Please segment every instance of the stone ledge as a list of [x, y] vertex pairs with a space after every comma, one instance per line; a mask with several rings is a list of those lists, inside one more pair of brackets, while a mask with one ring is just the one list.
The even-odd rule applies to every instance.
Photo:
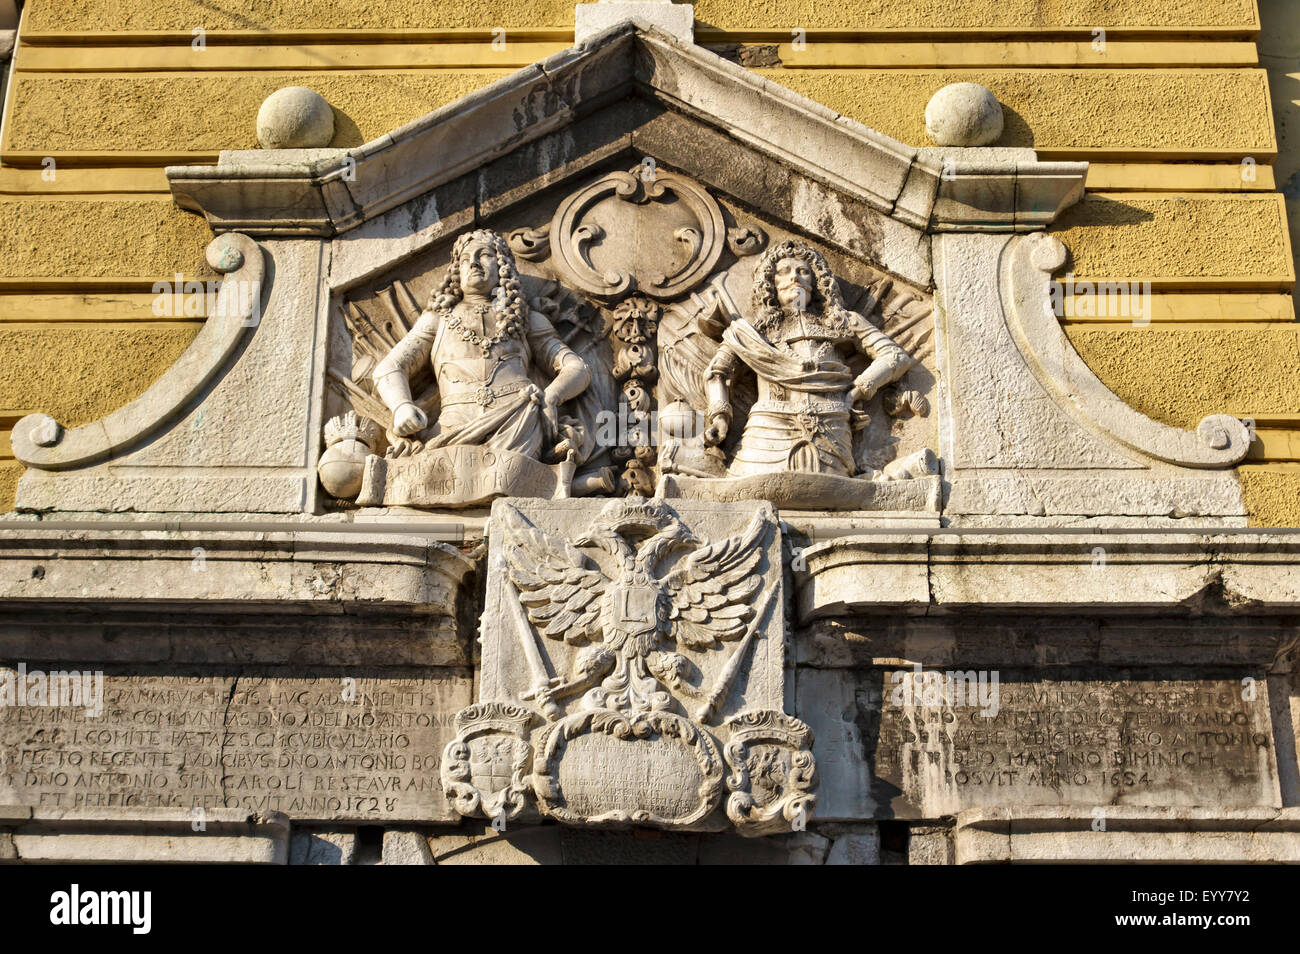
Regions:
[[84, 602], [183, 601], [202, 606], [252, 603], [327, 612], [340, 601], [392, 604], [453, 616], [461, 584], [474, 568], [474, 562], [452, 546], [427, 536], [368, 527], [347, 533], [352, 525], [303, 522], [301, 531], [242, 529], [237, 522], [187, 524], [176, 520], [169, 529], [149, 530], [97, 529], [90, 520], [73, 529], [47, 529], [40, 521], [0, 520], [0, 600], [74, 600]]
[[959, 813], [953, 833], [956, 864], [1073, 862], [1092, 863], [1261, 863], [1300, 863], [1300, 808], [1192, 809], [1128, 808], [1109, 806], [1095, 813], [1069, 809], [977, 809]]
[[1276, 534], [1098, 532], [1035, 534], [1011, 532], [963, 533], [917, 530], [895, 532], [860, 530], [851, 535], [815, 543], [800, 551], [805, 568], [793, 572], [799, 622], [859, 613], [903, 610], [918, 614], [969, 607], [1007, 610], [1024, 608], [1119, 609], [1188, 609], [1222, 614], [1292, 612], [1300, 605], [1300, 536]]
[[[164, 809], [129, 809], [61, 810], [38, 808], [25, 809], [30, 817], [15, 823], [0, 820], [12, 852], [0, 851], [0, 862], [39, 863], [203, 863], [282, 864], [287, 863], [290, 825], [288, 817], [280, 813], [252, 814], [242, 810], [212, 809], [200, 817], [189, 811]], [[195, 824], [203, 824], [203, 830], [194, 831]]]

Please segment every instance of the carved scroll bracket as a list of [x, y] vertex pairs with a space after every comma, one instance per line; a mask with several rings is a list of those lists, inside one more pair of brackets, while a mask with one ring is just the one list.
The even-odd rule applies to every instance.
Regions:
[[264, 251], [255, 241], [241, 233], [226, 233], [212, 240], [205, 253], [210, 267], [228, 276], [222, 281], [213, 312], [190, 345], [165, 374], [139, 397], [117, 411], [90, 424], [65, 430], [49, 414], [31, 414], [16, 422], [11, 442], [17, 459], [29, 467], [54, 471], [100, 462], [152, 435], [202, 392], [233, 355], [247, 329], [256, 325], [260, 310], [265, 267]]
[[1066, 247], [1056, 238], [1040, 233], [1012, 241], [1005, 250], [1001, 271], [1001, 283], [1007, 322], [1016, 345], [1041, 385], [1058, 399], [1061, 406], [1089, 430], [1104, 434], [1149, 457], [1186, 467], [1221, 468], [1235, 465], [1245, 457], [1250, 441], [1246, 425], [1229, 415], [1206, 416], [1194, 432], [1160, 423], [1137, 411], [1111, 392], [1083, 361], [1063, 331], [1051, 306], [1051, 275], [1065, 263]]
[[[638, 291], [662, 302], [689, 292], [711, 274], [727, 244], [727, 229], [720, 206], [704, 189], [687, 178], [659, 170], [648, 163], [629, 172], [613, 172], [571, 195], [561, 205], [552, 221], [549, 244], [555, 264], [570, 285], [601, 299], [613, 299]], [[653, 215], [657, 205], [670, 199], [674, 195], [692, 214], [695, 224], [664, 228], [663, 243], [675, 242], [686, 250], [685, 263], [666, 273], [638, 272], [636, 263], [640, 250], [634, 236], [607, 236], [604, 228], [588, 214], [611, 199], [643, 206], [647, 215]], [[601, 269], [592, 263], [591, 248], [607, 241], [612, 249], [626, 248], [626, 254], [613, 254], [618, 263]]]

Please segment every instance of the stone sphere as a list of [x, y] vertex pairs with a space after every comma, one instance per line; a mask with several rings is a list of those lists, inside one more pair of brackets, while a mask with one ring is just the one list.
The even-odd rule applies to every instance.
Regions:
[[328, 103], [318, 92], [302, 87], [285, 87], [268, 96], [259, 109], [256, 124], [258, 141], [265, 149], [316, 148], [329, 146], [334, 134], [334, 114]]
[[933, 95], [925, 110], [926, 132], [937, 145], [965, 147], [991, 145], [1002, 135], [1004, 121], [1002, 107], [993, 93], [985, 87], [974, 83], [962, 82], [945, 86]]
[[366, 459], [371, 452], [368, 446], [354, 439], [346, 439], [329, 446], [318, 463], [318, 474], [322, 485], [326, 491], [336, 498], [346, 500], [355, 498], [361, 489]]

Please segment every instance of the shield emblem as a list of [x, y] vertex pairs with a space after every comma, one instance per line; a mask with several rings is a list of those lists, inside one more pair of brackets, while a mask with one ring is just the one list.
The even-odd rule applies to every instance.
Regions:
[[630, 635], [638, 635], [658, 628], [657, 607], [659, 596], [659, 590], [656, 586], [638, 585], [625, 586], [616, 596], [615, 601], [618, 627]]
[[470, 754], [469, 763], [471, 784], [482, 792], [491, 793], [503, 789], [510, 783], [516, 758], [515, 748], [517, 740], [509, 737], [488, 735], [471, 740], [469, 744]]

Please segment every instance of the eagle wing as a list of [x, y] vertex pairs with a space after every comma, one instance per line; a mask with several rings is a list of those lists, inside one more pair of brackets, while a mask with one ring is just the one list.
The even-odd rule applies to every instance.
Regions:
[[742, 636], [755, 611], [749, 601], [762, 585], [762, 575], [758, 570], [768, 525], [757, 513], [744, 533], [698, 548], [663, 579], [670, 602], [669, 623], [671, 636], [681, 644], [693, 649], [709, 649], [724, 640], [733, 640]]
[[503, 554], [507, 576], [517, 589], [530, 621], [543, 636], [576, 645], [601, 640], [600, 610], [607, 580], [602, 571], [583, 553], [563, 539], [548, 534], [529, 523], [515, 507], [504, 507], [503, 511], [505, 535]]

